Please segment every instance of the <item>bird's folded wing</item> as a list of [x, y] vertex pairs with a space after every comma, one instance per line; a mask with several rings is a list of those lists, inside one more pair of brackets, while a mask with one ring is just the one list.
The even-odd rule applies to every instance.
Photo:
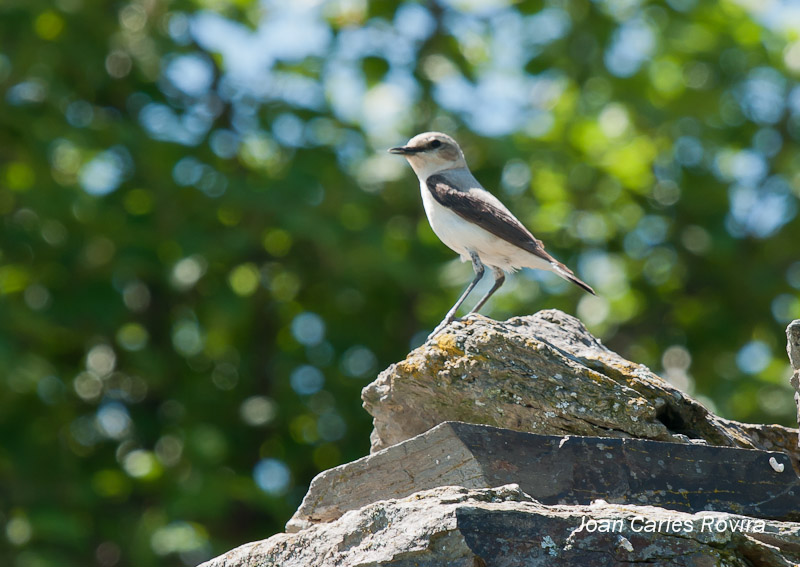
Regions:
[[548, 262], [553, 262], [565, 269], [568, 273], [572, 273], [568, 268], [556, 260], [545, 251], [543, 243], [534, 237], [511, 213], [496, 206], [490, 202], [471, 192], [457, 190], [443, 175], [431, 175], [426, 179], [426, 184], [433, 197], [438, 203], [457, 214], [467, 221], [475, 224], [494, 235]]

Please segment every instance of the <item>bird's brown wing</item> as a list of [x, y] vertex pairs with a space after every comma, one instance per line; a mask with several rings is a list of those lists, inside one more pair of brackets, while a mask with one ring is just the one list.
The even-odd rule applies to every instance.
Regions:
[[478, 226], [501, 239], [538, 257], [564, 272], [565, 277], [588, 292], [595, 294], [594, 290], [587, 284], [575, 276], [573, 272], [565, 265], [554, 258], [545, 251], [543, 243], [537, 239], [512, 215], [507, 211], [502, 209], [472, 193], [458, 190], [443, 175], [430, 175], [426, 181], [427, 188], [438, 203], [457, 214], [465, 220]]
[[479, 226], [488, 232], [509, 243], [535, 255], [548, 262], [559, 263], [544, 250], [544, 244], [537, 239], [511, 214], [469, 192], [459, 190], [452, 186], [443, 175], [431, 175], [426, 179], [426, 184], [431, 194], [438, 203], [457, 214], [467, 221]]

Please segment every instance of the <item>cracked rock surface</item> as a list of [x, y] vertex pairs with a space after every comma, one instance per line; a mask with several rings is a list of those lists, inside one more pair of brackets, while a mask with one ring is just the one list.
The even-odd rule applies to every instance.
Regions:
[[429, 567], [579, 566], [587, 567], [642, 563], [664, 566], [790, 566], [800, 562], [800, 523], [759, 520], [757, 524], [740, 516], [703, 512], [692, 514], [645, 506], [621, 506], [598, 501], [590, 506], [546, 506], [538, 503], [513, 484], [494, 488], [476, 489], [448, 486], [422, 491], [403, 499], [382, 501], [348, 512], [333, 523], [314, 526], [294, 534], [279, 534], [265, 540], [244, 545], [204, 564], [204, 567], [277, 567], [324, 566], [372, 567], [380, 565]]
[[678, 442], [704, 442], [714, 445], [785, 451], [798, 469], [797, 431], [777, 425], [750, 425], [722, 419], [642, 365], [633, 363], [605, 347], [578, 319], [557, 310], [544, 310], [530, 316], [516, 317], [500, 323], [475, 314], [444, 329], [440, 334], [385, 370], [362, 391], [363, 406], [373, 416], [372, 453], [415, 436], [444, 421], [461, 421], [541, 434], [629, 437]]

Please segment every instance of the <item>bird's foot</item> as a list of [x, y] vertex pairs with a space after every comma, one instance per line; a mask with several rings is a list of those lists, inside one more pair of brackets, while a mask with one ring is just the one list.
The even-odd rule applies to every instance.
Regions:
[[432, 339], [442, 331], [449, 323], [449, 321], [446, 322], [444, 321], [438, 325], [428, 336], [426, 340], [429, 341]]
[[428, 335], [427, 340], [429, 341], [437, 335], [448, 326], [451, 322], [462, 322], [467, 321], [471, 319], [486, 319], [486, 317], [482, 315], [475, 312], [471, 312], [461, 317], [454, 317], [450, 319], [446, 319], [443, 321]]
[[447, 318], [444, 320], [428, 335], [427, 340], [430, 340], [440, 333], [443, 330], [452, 322], [461, 322], [470, 319], [475, 313], [469, 313], [462, 317], [457, 317]]

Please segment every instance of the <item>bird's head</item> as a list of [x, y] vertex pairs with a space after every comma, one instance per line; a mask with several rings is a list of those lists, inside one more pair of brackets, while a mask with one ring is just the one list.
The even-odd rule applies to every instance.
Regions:
[[405, 146], [395, 147], [387, 150], [391, 153], [404, 156], [412, 167], [419, 178], [423, 180], [429, 176], [445, 170], [467, 167], [463, 152], [453, 138], [440, 132], [426, 132], [411, 138]]

